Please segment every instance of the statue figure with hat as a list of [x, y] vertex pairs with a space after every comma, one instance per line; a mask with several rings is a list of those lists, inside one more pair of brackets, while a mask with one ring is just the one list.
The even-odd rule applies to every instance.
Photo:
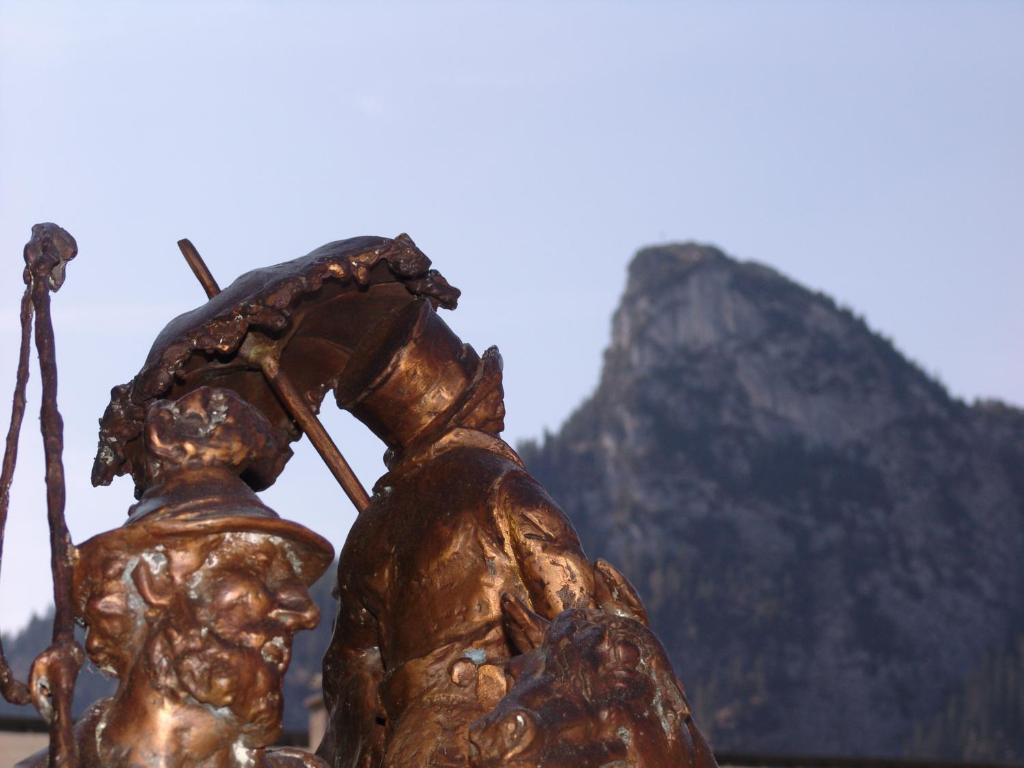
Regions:
[[[238, 476], [255, 461], [281, 460], [283, 447], [261, 414], [230, 391], [202, 386], [175, 402], [157, 402], [150, 407], [145, 429], [149, 484], [123, 526], [93, 537], [79, 546], [73, 587], [76, 611], [88, 628], [86, 653], [99, 668], [119, 678], [114, 697], [95, 703], [74, 727], [82, 768], [145, 766], [317, 766], [311, 755], [268, 749], [281, 733], [282, 689], [293, 633], [315, 627], [320, 615], [307, 590], [334, 558], [331, 544], [303, 526], [280, 518]], [[45, 753], [21, 763], [25, 766], [46, 766]]]
[[512, 653], [503, 625], [502, 594], [516, 596], [548, 620], [568, 609], [594, 606], [594, 574], [570, 522], [546, 492], [527, 472], [515, 451], [498, 436], [504, 427], [501, 357], [493, 347], [481, 356], [460, 341], [426, 301], [417, 301], [383, 319], [353, 353], [336, 392], [339, 401], [388, 445], [387, 473], [377, 482], [370, 505], [354, 523], [340, 557], [338, 579], [339, 613], [324, 664], [323, 686], [330, 722], [320, 753], [337, 766], [464, 766], [469, 749], [468, 726], [492, 708], [507, 691], [503, 665]]

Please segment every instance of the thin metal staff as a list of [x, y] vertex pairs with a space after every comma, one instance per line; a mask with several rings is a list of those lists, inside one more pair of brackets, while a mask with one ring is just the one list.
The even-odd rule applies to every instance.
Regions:
[[49, 763], [52, 768], [76, 768], [78, 761], [72, 730], [71, 705], [75, 681], [85, 654], [74, 639], [74, 611], [72, 602], [74, 550], [65, 521], [65, 485], [62, 459], [63, 447], [63, 423], [57, 404], [57, 374], [55, 344], [50, 307], [50, 292], [59, 290], [64, 281], [66, 264], [77, 255], [77, 244], [71, 235], [54, 223], [33, 225], [31, 239], [24, 249], [26, 290], [21, 305], [21, 342], [11, 418], [0, 477], [0, 557], [9, 504], [9, 494], [17, 457], [17, 448], [24, 412], [33, 316], [37, 352], [42, 382], [41, 427], [43, 439], [55, 611], [51, 645], [34, 660], [28, 686], [14, 678], [0, 647], [0, 691], [7, 700], [17, 704], [33, 703], [50, 725]]

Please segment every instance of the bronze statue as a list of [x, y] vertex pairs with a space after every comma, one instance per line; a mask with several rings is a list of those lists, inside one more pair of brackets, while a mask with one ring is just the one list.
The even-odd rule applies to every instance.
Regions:
[[377, 482], [371, 504], [354, 523], [340, 558], [338, 588], [340, 604], [332, 643], [324, 660], [323, 686], [331, 723], [319, 752], [337, 766], [450, 766], [466, 765], [469, 724], [490, 710], [505, 692], [504, 664], [511, 655], [502, 624], [501, 594], [517, 595], [546, 617], [593, 604], [593, 575], [573, 529], [563, 513], [525, 469], [515, 452], [499, 438], [504, 416], [500, 355], [492, 347], [481, 357], [457, 338], [424, 300], [395, 312], [366, 337], [341, 375], [337, 399], [389, 446], [388, 473]]
[[[22, 766], [210, 768], [301, 766], [340, 768], [491, 768], [496, 766], [562, 768], [716, 768], [714, 758], [694, 724], [684, 694], [629, 582], [606, 562], [589, 563], [569, 521], [502, 438], [504, 408], [500, 357], [493, 347], [480, 356], [449, 329], [435, 310], [454, 307], [459, 296], [406, 234], [392, 239], [365, 237], [330, 243], [300, 259], [247, 273], [222, 291], [189, 241], [178, 243], [210, 298], [206, 304], [173, 320], [159, 336], [138, 376], [114, 390], [103, 420], [93, 482], [130, 472], [139, 498], [124, 525], [71, 548], [64, 525], [51, 331], [38, 329], [44, 366], [44, 432], [55, 437], [47, 452], [58, 615], [55, 643], [37, 659], [27, 687], [10, 676], [0, 648], [0, 689], [9, 700], [32, 701], [55, 724], [50, 750], [27, 759]], [[288, 443], [306, 434], [361, 514], [349, 534], [338, 565], [339, 610], [322, 675], [330, 727], [317, 755], [272, 746], [280, 731], [282, 681], [294, 632], [314, 626], [319, 618], [307, 590], [334, 555], [325, 539], [265, 507], [254, 492], [272, 485], [291, 455]], [[367, 495], [315, 414], [328, 391], [387, 444], [387, 472]], [[68, 638], [72, 614], [87, 627], [86, 652], [96, 665], [120, 681], [113, 697], [94, 704], [70, 731], [67, 712], [81, 650]], [[58, 287], [73, 239], [50, 228], [34, 234], [22, 328], [35, 307], [48, 307], [42, 284]], [[24, 397], [28, 338], [25, 330], [11, 429], [0, 482], [0, 543]]]
[[[239, 477], [252, 463], [280, 453], [282, 446], [262, 415], [230, 391], [201, 387], [175, 402], [153, 403], [145, 423], [146, 488], [124, 526], [95, 536], [78, 547], [74, 592], [77, 612], [88, 628], [86, 651], [96, 665], [119, 679], [114, 697], [94, 704], [74, 729], [82, 768], [145, 766], [260, 766], [315, 765], [311, 757], [269, 751], [280, 732], [283, 676], [289, 661], [292, 634], [315, 626], [320, 616], [306, 589], [333, 559], [333, 549], [325, 540], [299, 525], [282, 519], [262, 503]], [[26, 766], [45, 766], [45, 754], [22, 763]]]

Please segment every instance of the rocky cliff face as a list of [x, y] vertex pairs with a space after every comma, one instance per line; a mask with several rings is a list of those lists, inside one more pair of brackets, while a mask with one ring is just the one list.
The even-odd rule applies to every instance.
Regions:
[[[595, 392], [555, 434], [521, 448], [528, 465], [572, 517], [591, 556], [606, 556], [633, 579], [651, 609], [654, 623], [716, 748], [756, 751], [1024, 759], [1024, 725], [970, 751], [944, 726], [989, 659], [1017, 658], [1015, 640], [1024, 629], [1024, 412], [997, 404], [969, 405], [959, 402], [848, 311], [761, 265], [734, 261], [715, 248], [686, 244], [644, 249], [632, 261], [626, 290], [614, 321], [601, 380]], [[1008, 719], [1002, 710], [975, 718]]]

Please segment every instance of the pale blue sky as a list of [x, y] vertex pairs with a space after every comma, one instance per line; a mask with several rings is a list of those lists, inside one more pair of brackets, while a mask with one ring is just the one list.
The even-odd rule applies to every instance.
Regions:
[[[1019, 295], [1024, 279], [1024, 4], [1009, 2], [504, 2], [498, 3], [0, 2], [0, 252], [7, 255], [0, 282], [0, 424], [13, 379], [22, 247], [35, 221], [55, 220], [77, 236], [81, 253], [55, 303], [72, 533], [77, 540], [120, 523], [131, 499], [128, 479], [97, 491], [87, 484], [99, 418], [110, 387], [131, 377], [165, 321], [203, 300], [174, 243], [192, 237], [223, 285], [250, 267], [297, 257], [330, 239], [408, 231], [465, 296], [449, 322], [479, 350], [496, 342], [505, 356], [511, 441], [555, 428], [594, 386], [629, 257], [643, 244], [686, 239], [713, 242], [737, 257], [762, 261], [853, 308], [960, 397], [993, 396], [1024, 404], [1024, 316]], [[0, 584], [0, 627], [17, 627], [49, 601], [40, 451], [34, 418], [27, 419]], [[265, 496], [281, 511], [341, 543], [352, 518], [346, 500], [304, 444], [278, 486]], [[327, 422], [368, 486], [380, 472], [379, 448], [352, 422], [332, 414]], [[38, 378], [32, 378], [30, 409], [38, 408]]]

